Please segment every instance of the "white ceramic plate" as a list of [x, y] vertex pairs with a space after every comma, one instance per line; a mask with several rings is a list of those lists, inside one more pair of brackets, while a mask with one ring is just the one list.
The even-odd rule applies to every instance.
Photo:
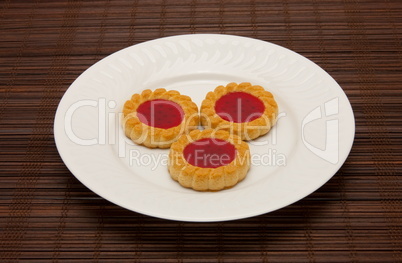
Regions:
[[[307, 196], [328, 181], [343, 164], [349, 153], [353, 142], [355, 126], [352, 108], [341, 87], [323, 69], [304, 57], [278, 45], [254, 39], [229, 35], [199, 34], [163, 38], [135, 45], [112, 54], [89, 68], [71, 85], [60, 102], [55, 119], [54, 130], [57, 147], [63, 160], [72, 173], [87, 187], [104, 198], [124, 208], [151, 216], [173, 220], [206, 222], [239, 219], [267, 213], [286, 206]], [[177, 90], [191, 97], [199, 106], [208, 91], [231, 82], [248, 82], [261, 85], [274, 94], [279, 106], [280, 113], [277, 125], [270, 133], [250, 143], [252, 166], [245, 180], [230, 189], [217, 192], [198, 192], [184, 188], [170, 178], [166, 165], [168, 150], [150, 149], [130, 143], [125, 137], [119, 123], [119, 114], [125, 101], [133, 94], [146, 89], [164, 88]]]

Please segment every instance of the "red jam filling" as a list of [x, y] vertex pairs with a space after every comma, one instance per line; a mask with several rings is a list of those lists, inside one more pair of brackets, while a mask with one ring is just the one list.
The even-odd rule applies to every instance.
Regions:
[[176, 103], [169, 100], [159, 99], [151, 100], [142, 103], [137, 109], [137, 115], [140, 121], [145, 124], [153, 127], [166, 129], [171, 128], [177, 126], [182, 122], [184, 115], [182, 108]]
[[203, 168], [215, 168], [227, 165], [232, 162], [235, 158], [236, 150], [234, 145], [227, 141], [215, 138], [204, 138], [191, 143], [185, 147], [183, 153], [184, 157], [190, 165], [197, 166]]
[[242, 92], [233, 92], [227, 94], [223, 96], [216, 102], [215, 106], [215, 110], [218, 115], [223, 119], [230, 122], [234, 122], [239, 123], [252, 121], [258, 118], [264, 113], [265, 107], [262, 101], [258, 98], [248, 93]]

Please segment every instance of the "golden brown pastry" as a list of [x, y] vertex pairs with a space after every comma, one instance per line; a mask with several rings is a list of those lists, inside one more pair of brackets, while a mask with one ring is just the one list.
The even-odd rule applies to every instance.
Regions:
[[169, 148], [173, 142], [177, 140], [179, 136], [192, 130], [197, 128], [199, 123], [198, 107], [188, 96], [182, 95], [177, 91], [171, 90], [167, 91], [162, 88], [152, 91], [148, 89], [139, 94], [135, 94], [124, 104], [123, 111], [123, 126], [127, 137], [131, 138], [132, 141], [150, 148]]
[[172, 144], [169, 155], [169, 172], [172, 178], [177, 181], [184, 187], [190, 188], [200, 191], [216, 191], [232, 187], [245, 178], [250, 166], [250, 154], [248, 144], [235, 135], [232, 135], [225, 131], [221, 130], [217, 131], [210, 129], [204, 130], [194, 130], [187, 134], [182, 135], [176, 142]]
[[240, 84], [230, 83], [226, 86], [219, 86], [212, 92], [208, 93], [201, 106], [201, 123], [205, 128], [222, 129], [240, 136], [244, 140], [251, 140], [268, 133], [271, 128], [275, 123], [278, 112], [278, 106], [272, 94], [260, 86], [245, 82]]

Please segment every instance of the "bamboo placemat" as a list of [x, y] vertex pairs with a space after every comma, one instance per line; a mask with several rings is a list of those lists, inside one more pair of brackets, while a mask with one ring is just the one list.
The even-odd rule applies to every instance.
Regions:
[[[0, 1], [0, 222], [1, 262], [279, 262], [402, 262], [401, 204], [402, 194], [401, 179], [402, 71], [402, 2], [398, 0], [333, 1], [303, 0], [262, 1], [256, 0], [214, 0], [79, 1], [6, 1]], [[353, 105], [356, 121], [356, 138], [351, 154], [339, 172], [325, 185], [313, 194], [290, 206], [271, 213], [247, 219], [218, 223], [184, 223], [153, 218], [125, 210], [97, 196], [77, 181], [62, 162], [55, 147], [52, 129], [55, 111], [63, 93], [79, 74], [98, 60], [127, 46], [160, 37], [187, 33], [223, 33], [257, 38], [287, 47], [311, 59], [331, 74], [343, 88]]]

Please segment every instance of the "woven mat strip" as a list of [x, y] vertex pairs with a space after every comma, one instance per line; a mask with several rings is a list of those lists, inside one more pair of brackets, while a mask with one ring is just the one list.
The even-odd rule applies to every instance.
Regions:
[[20, 254], [20, 250], [28, 225], [28, 218], [30, 217], [32, 200], [35, 194], [36, 186], [40, 173], [44, 156], [45, 147], [44, 142], [49, 142], [52, 134], [52, 126], [43, 121], [53, 120], [53, 111], [51, 108], [59, 98], [61, 79], [64, 73], [68, 61], [67, 59], [71, 51], [71, 44], [74, 38], [74, 22], [79, 13], [80, 2], [72, 2], [67, 8], [65, 13], [64, 20], [57, 47], [61, 55], [55, 57], [48, 75], [54, 77], [45, 80], [44, 87], [43, 96], [41, 100], [40, 107], [35, 127], [29, 141], [28, 147], [26, 151], [25, 160], [24, 164], [22, 168], [21, 175], [16, 184], [11, 205], [10, 204], [8, 219], [4, 235], [4, 240], [2, 246], [3, 249], [0, 258], [13, 262], [19, 258]]
[[[38, 2], [37, 0], [26, 20], [26, 23], [22, 41], [21, 41], [17, 52], [17, 56], [13, 64], [8, 81], [6, 84], [5, 92], [4, 90], [1, 95], [0, 120], [0, 124], [3, 119], [4, 112], [7, 108], [11, 90], [14, 86], [17, 78], [17, 75], [21, 66], [21, 59], [24, 54], [24, 52], [27, 48], [28, 43], [31, 35], [31, 30], [29, 30], [32, 26], [34, 16], [36, 12], [38, 6]], [[6, 1], [0, 12], [0, 22], [3, 13], [8, 9], [10, 5], [10, 1]]]
[[[394, 194], [401, 188], [397, 179], [395, 169], [394, 163], [389, 161], [392, 157], [392, 153], [385, 147], [390, 145], [389, 132], [385, 123], [384, 108], [380, 93], [378, 90], [378, 84], [376, 78], [376, 74], [373, 65], [374, 63], [370, 57], [370, 48], [367, 44], [367, 39], [365, 39], [366, 32], [362, 23], [359, 19], [359, 8], [354, 0], [345, 2], [345, 9], [348, 21], [348, 25], [351, 29], [352, 33], [352, 45], [356, 51], [354, 58], [356, 66], [359, 70], [360, 89], [362, 97], [365, 101], [364, 108], [365, 117], [370, 137], [374, 146], [372, 149], [372, 158], [376, 167], [376, 174], [378, 178], [382, 200], [386, 212], [385, 217], [388, 223], [389, 233], [394, 249], [394, 255], [396, 260], [402, 261], [402, 245], [401, 218], [397, 216], [400, 215], [401, 202]], [[391, 189], [387, 192], [385, 188]]]

